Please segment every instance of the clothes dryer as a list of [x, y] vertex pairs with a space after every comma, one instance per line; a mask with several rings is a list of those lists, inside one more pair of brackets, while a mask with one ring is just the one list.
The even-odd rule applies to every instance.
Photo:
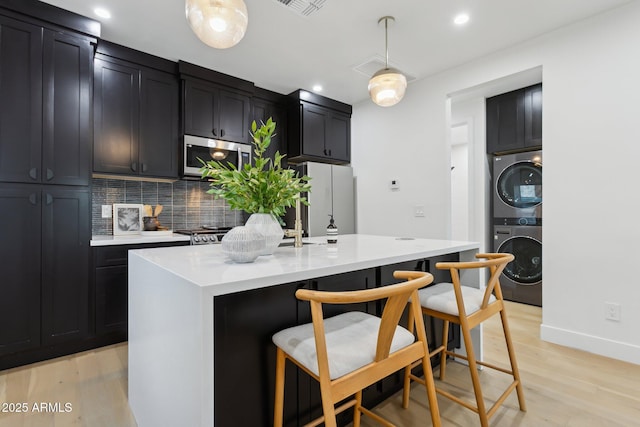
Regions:
[[542, 211], [542, 150], [496, 156], [493, 160], [493, 210], [494, 224], [507, 225], [513, 224], [520, 225], [541, 225]]
[[500, 282], [504, 299], [538, 306], [542, 306], [542, 226], [524, 226], [516, 225], [514, 226], [494, 226], [494, 251], [514, 254], [515, 259], [506, 266], [500, 278]]

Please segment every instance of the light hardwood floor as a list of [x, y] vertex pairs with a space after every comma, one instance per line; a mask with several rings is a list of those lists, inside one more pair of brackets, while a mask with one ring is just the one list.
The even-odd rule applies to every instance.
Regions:
[[[640, 426], [640, 366], [622, 362], [544, 342], [538, 338], [541, 315], [540, 308], [508, 302], [509, 318], [524, 386], [528, 409], [527, 413], [519, 412], [515, 395], [509, 397], [504, 405], [491, 420], [491, 426], [573, 426], [578, 427], [601, 426]], [[135, 421], [127, 404], [127, 344], [120, 344], [0, 372], [0, 405], [25, 402], [28, 407], [28, 413], [14, 413], [0, 412], [0, 427], [45, 426], [136, 427]], [[397, 394], [374, 410], [400, 426], [429, 426], [425, 392], [419, 384], [413, 384], [410, 408], [404, 411], [400, 406], [401, 396]], [[479, 425], [477, 415], [440, 396], [439, 401], [443, 425], [464, 427]], [[507, 363], [498, 317], [485, 325], [485, 359], [494, 363]], [[470, 380], [465, 366], [452, 362], [447, 368], [447, 381], [472, 399]], [[486, 397], [490, 400], [500, 394], [499, 387], [507, 381], [504, 375], [485, 369], [481, 374]], [[52, 403], [54, 412], [33, 412], [33, 404]], [[363, 426], [377, 425], [364, 417]], [[71, 412], [65, 412], [65, 403], [71, 403]]]

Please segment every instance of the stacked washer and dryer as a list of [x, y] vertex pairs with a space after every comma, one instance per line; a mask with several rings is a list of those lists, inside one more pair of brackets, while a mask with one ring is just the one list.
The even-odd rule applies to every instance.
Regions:
[[503, 155], [496, 155], [493, 160], [493, 222], [494, 252], [511, 252], [515, 257], [514, 261], [507, 265], [500, 279], [504, 299], [540, 306], [542, 305], [542, 150]]

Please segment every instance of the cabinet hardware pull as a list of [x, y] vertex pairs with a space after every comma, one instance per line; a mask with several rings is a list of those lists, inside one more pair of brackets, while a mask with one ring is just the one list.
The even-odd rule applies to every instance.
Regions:
[[224, 129], [221, 129], [221, 135], [219, 136], [224, 137], [225, 136], [225, 132]]
[[51, 194], [47, 193], [46, 194], [46, 205], [51, 205], [53, 201], [53, 198]]
[[132, 161], [131, 166], [132, 171], [135, 171], [133, 172], [137, 171], [137, 162], [133, 162]]
[[147, 165], [145, 163], [141, 163], [142, 171], [142, 172], [146, 172], [147, 170]]
[[216, 136], [217, 136], [216, 128], [213, 128], [212, 131], [213, 135]]
[[53, 179], [54, 175], [53, 171], [51, 169], [47, 168], [46, 171], [46, 178], [48, 181], [52, 179]]
[[35, 193], [33, 193], [29, 195], [29, 200], [30, 204], [35, 205], [37, 204], [37, 197]]
[[37, 178], [37, 168], [31, 168], [29, 172], [29, 176], [34, 180], [38, 179]]

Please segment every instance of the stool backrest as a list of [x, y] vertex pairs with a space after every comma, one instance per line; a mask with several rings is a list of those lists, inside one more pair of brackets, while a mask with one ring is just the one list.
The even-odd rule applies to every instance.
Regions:
[[448, 269], [451, 275], [452, 281], [455, 286], [461, 286], [459, 270], [472, 269], [488, 268], [490, 274], [487, 283], [482, 303], [480, 308], [483, 309], [487, 307], [491, 295], [494, 294], [497, 299], [503, 300], [502, 292], [500, 287], [499, 278], [508, 263], [514, 260], [514, 255], [507, 253], [479, 253], [474, 256], [481, 261], [455, 262], [440, 262], [436, 264], [436, 268], [441, 269]]

